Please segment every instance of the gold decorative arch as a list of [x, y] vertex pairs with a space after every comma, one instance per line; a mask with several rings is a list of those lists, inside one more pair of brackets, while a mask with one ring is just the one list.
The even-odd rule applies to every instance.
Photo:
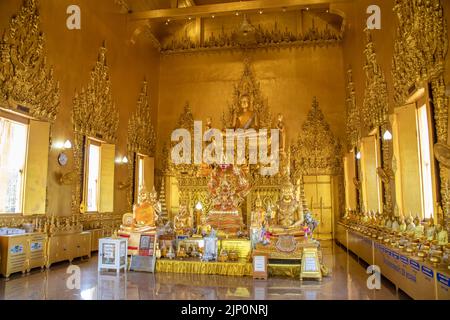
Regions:
[[387, 85], [384, 73], [378, 63], [373, 41], [372, 36], [369, 30], [366, 30], [366, 46], [364, 52], [366, 61], [364, 68], [366, 75], [366, 86], [364, 94], [364, 99], [362, 109], [363, 123], [368, 132], [377, 127], [381, 126], [386, 123], [387, 119], [389, 100], [387, 90]]
[[227, 113], [224, 113], [222, 121], [224, 128], [232, 128], [233, 120], [233, 116], [236, 112], [240, 113], [239, 106], [240, 98], [244, 95], [249, 95], [253, 109], [259, 119], [260, 127], [265, 128], [270, 128], [272, 123], [272, 116], [268, 107], [267, 99], [263, 98], [260, 88], [260, 84], [256, 80], [252, 68], [250, 60], [248, 58], [244, 60], [244, 70], [241, 78], [238, 83], [234, 86], [234, 90], [232, 100]]
[[37, 119], [52, 122], [56, 119], [60, 102], [59, 84], [53, 79], [53, 68], [48, 69], [45, 53], [45, 37], [39, 27], [40, 19], [36, 0], [25, 0], [18, 14], [11, 19], [9, 29], [3, 32], [0, 42], [0, 103], [2, 107], [27, 114]]
[[81, 89], [80, 93], [75, 93], [73, 104], [72, 120], [74, 131], [74, 163], [77, 177], [72, 194], [72, 210], [75, 214], [80, 212], [81, 194], [81, 188], [83, 181], [83, 169], [82, 165], [85, 136], [96, 138], [109, 143], [115, 143], [117, 136], [117, 131], [119, 120], [118, 110], [113, 102], [111, 90], [109, 71], [106, 61], [107, 48], [103, 45], [100, 49], [97, 61], [91, 73], [87, 87]]
[[156, 140], [156, 134], [152, 122], [152, 111], [149, 103], [148, 88], [148, 82], [144, 80], [137, 104], [135, 113], [131, 115], [128, 124], [128, 132], [127, 147], [128, 159], [133, 160], [128, 162], [128, 182], [127, 186], [128, 190], [128, 202], [131, 209], [132, 201], [132, 191], [133, 175], [135, 168], [135, 161], [133, 161], [136, 153], [144, 154], [153, 158], [155, 154]]
[[316, 97], [314, 97], [311, 109], [308, 114], [307, 119], [303, 125], [296, 142], [291, 147], [291, 154], [293, 158], [293, 172], [296, 179], [300, 178], [304, 175], [337, 175], [342, 173], [342, 166], [341, 147], [340, 142], [336, 139], [329, 126], [320, 108]]

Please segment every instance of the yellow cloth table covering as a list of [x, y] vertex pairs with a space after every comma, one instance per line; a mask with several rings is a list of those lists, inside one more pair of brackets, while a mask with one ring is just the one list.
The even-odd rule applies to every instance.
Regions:
[[[156, 272], [161, 273], [195, 274], [210, 275], [214, 275], [235, 276], [239, 277], [246, 276], [253, 276], [252, 264], [247, 262], [209, 262], [193, 261], [171, 260], [164, 260], [157, 260], [156, 265]], [[269, 276], [277, 276], [299, 278], [300, 272], [300, 265], [268, 265]]]
[[211, 262], [191, 261], [169, 260], [157, 260], [156, 267], [156, 272], [175, 273], [182, 273], [186, 274], [191, 273], [195, 274], [214, 275], [237, 276], [253, 276], [252, 264], [247, 262]]

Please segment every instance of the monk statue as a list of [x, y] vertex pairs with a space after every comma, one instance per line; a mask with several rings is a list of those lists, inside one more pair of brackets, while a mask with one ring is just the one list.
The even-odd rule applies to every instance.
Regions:
[[179, 213], [175, 216], [174, 221], [174, 227], [176, 234], [180, 235], [184, 235], [188, 234], [192, 231], [193, 225], [192, 217], [188, 210], [186, 205], [185, 204], [181, 204], [180, 206]]
[[240, 96], [239, 102], [239, 106], [238, 110], [235, 110], [233, 117], [233, 129], [247, 129], [251, 128], [258, 129], [259, 127], [259, 121], [257, 115], [252, 108], [250, 96], [246, 94]]
[[276, 213], [275, 225], [271, 225], [268, 231], [272, 234], [276, 236], [289, 235], [297, 235], [295, 236], [305, 235], [302, 229], [303, 221], [304, 221], [303, 212], [301, 212], [301, 208], [298, 202], [295, 198], [293, 184], [289, 181], [287, 181], [282, 188], [281, 198], [276, 205]]
[[154, 187], [152, 192], [148, 193], [144, 187], [140, 192], [139, 197], [138, 204], [134, 206], [133, 212], [134, 214], [134, 219], [136, 223], [137, 228], [143, 228], [156, 229], [156, 221], [158, 220], [159, 214], [161, 211], [160, 205], [161, 206], [157, 200], [157, 194]]

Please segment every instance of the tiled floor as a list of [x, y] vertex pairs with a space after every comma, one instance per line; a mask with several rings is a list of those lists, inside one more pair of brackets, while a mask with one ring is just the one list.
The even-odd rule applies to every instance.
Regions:
[[305, 281], [301, 283], [298, 279], [282, 278], [271, 278], [267, 281], [255, 280], [249, 277], [234, 277], [170, 274], [155, 274], [130, 272], [117, 276], [113, 273], [97, 275], [97, 256], [86, 262], [77, 261], [73, 262], [81, 268], [81, 290], [74, 289], [70, 290], [67, 285], [70, 274], [67, 273], [69, 264], [63, 263], [55, 265], [49, 270], [43, 271], [34, 271], [29, 275], [14, 275], [8, 280], [0, 278], [0, 299], [62, 299], [66, 300], [119, 299], [143, 300], [152, 299], [204, 300], [227, 299], [274, 299], [287, 300], [306, 299], [315, 300], [358, 299], [399, 299], [408, 298], [401, 294], [397, 295], [394, 286], [383, 279], [381, 290], [369, 290], [366, 285], [368, 275], [365, 271], [365, 267], [360, 264], [343, 249], [332, 242], [323, 242], [324, 262], [332, 271], [332, 275], [320, 283], [313, 281]]

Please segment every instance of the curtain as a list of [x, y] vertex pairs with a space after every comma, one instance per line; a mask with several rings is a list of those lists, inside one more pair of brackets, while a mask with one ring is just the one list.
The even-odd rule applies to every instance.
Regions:
[[0, 117], [0, 213], [16, 213], [21, 212], [22, 208], [23, 179], [25, 166], [27, 133], [27, 129], [26, 125], [13, 122]]

